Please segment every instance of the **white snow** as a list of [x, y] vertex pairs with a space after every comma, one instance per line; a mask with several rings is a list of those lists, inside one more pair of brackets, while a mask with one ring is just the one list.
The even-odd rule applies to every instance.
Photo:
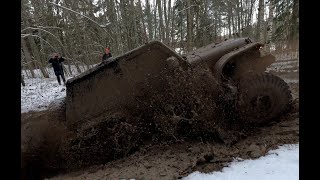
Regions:
[[284, 62], [280, 60], [278, 60], [272, 64], [266, 69], [268, 70], [274, 70], [280, 72], [285, 72], [290, 71], [290, 69], [298, 70], [299, 68], [299, 62], [300, 61], [292, 59], [294, 60], [288, 60]]
[[[52, 68], [53, 67], [46, 67], [50, 78], [43, 78], [40, 70], [38, 69], [33, 70], [34, 74], [35, 74], [35, 78], [26, 78], [31, 76], [29, 71], [22, 70], [22, 74], [24, 78], [26, 86], [21, 86], [21, 113], [32, 111], [39, 111], [47, 109], [48, 106], [53, 100], [65, 97], [66, 95], [66, 88], [63, 84], [61, 77], [60, 77], [62, 85], [59, 85], [56, 77]], [[67, 73], [65, 73], [66, 79], [67, 80], [79, 74], [74, 65], [71, 65], [72, 76], [67, 76]], [[81, 72], [87, 71], [87, 67], [83, 65], [79, 65]], [[90, 69], [91, 68], [99, 64], [90, 65]], [[69, 66], [64, 65], [66, 69]]]
[[21, 86], [21, 113], [31, 111], [37, 111], [47, 109], [47, 108], [51, 101], [55, 99], [61, 98], [66, 96], [66, 87], [63, 85], [59, 85], [56, 78], [50, 78], [46, 79], [38, 78], [34, 78], [32, 79], [25, 79], [25, 82], [26, 86]]
[[280, 65], [274, 65], [269, 67], [271, 68], [269, 69], [279, 70], [294, 69], [294, 68], [299, 69], [299, 65], [286, 65], [288, 66]]
[[299, 79], [290, 79], [284, 78], [284, 81], [287, 83], [299, 83]]
[[[29, 71], [22, 70], [22, 74], [23, 74], [26, 86], [21, 86], [21, 113], [32, 111], [39, 111], [47, 109], [48, 106], [53, 100], [61, 98], [66, 96], [66, 88], [63, 84], [61, 77], [60, 77], [62, 85], [59, 85], [56, 77], [51, 67], [46, 67], [50, 78], [43, 78], [43, 77], [39, 69], [32, 70], [35, 74], [35, 78], [28, 78], [26, 77], [31, 76]], [[66, 80], [67, 80], [79, 74], [76, 69], [75, 65], [71, 65], [71, 70], [74, 76], [68, 76], [65, 72]], [[80, 65], [81, 72], [88, 68]], [[97, 64], [90, 66], [92, 67], [97, 65]], [[63, 65], [67, 68], [67, 65]]]
[[293, 65], [299, 65], [299, 61], [297, 60], [295, 60], [281, 61], [278, 60], [271, 65], [272, 66], [283, 66], [295, 64]]
[[194, 172], [183, 179], [184, 180], [299, 180], [299, 144], [291, 144], [289, 145], [284, 145], [275, 150], [270, 151], [266, 156], [253, 160], [235, 161], [231, 163], [229, 167], [223, 168], [221, 172], [213, 172], [208, 174], [202, 173], [198, 171]]

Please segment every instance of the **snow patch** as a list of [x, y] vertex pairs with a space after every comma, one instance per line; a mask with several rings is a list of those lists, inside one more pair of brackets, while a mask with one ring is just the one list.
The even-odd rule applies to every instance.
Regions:
[[26, 86], [21, 86], [21, 113], [27, 112], [30, 111], [39, 111], [47, 109], [49, 104], [54, 100], [57, 99], [62, 98], [66, 96], [66, 87], [63, 85], [59, 85], [56, 78], [49, 78], [45, 79], [39, 78], [35, 78], [31, 79], [25, 79], [25, 82]]
[[270, 151], [266, 156], [254, 160], [236, 161], [232, 162], [229, 167], [223, 168], [221, 172], [214, 172], [207, 174], [197, 171], [182, 179], [185, 180], [235, 180], [271, 180], [269, 179], [278, 180], [299, 180], [299, 144], [292, 144], [290, 145], [284, 145], [275, 150]]
[[283, 80], [287, 83], [299, 83], [299, 79], [285, 79]]
[[[41, 71], [38, 69], [33, 70], [34, 75], [35, 73], [35, 78], [26, 78], [31, 76], [30, 70], [22, 70], [22, 76], [23, 74], [26, 87], [21, 85], [21, 114], [30, 111], [41, 111], [47, 109], [50, 103], [55, 103], [52, 101], [66, 97], [66, 86], [62, 85], [59, 85], [56, 77], [52, 68], [47, 66], [46, 70], [49, 74], [49, 78], [43, 78]], [[80, 72], [78, 72], [75, 65], [71, 65], [70, 68], [72, 72], [72, 76], [67, 76], [70, 75], [65, 72], [66, 80], [76, 76], [81, 73], [87, 70], [87, 66], [79, 65]], [[91, 68], [99, 64], [95, 64], [88, 67]], [[68, 65], [64, 65], [66, 69], [70, 69]], [[58, 104], [51, 104], [52, 106], [56, 106]], [[61, 101], [56, 101], [56, 103], [61, 103]], [[61, 80], [62, 84], [63, 84], [62, 79]]]

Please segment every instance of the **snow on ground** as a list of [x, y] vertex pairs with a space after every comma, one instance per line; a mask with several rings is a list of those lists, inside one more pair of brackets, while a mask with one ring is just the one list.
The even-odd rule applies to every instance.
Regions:
[[[48, 66], [47, 70], [50, 78], [43, 78], [40, 69], [33, 70], [34, 74], [35, 74], [35, 78], [27, 78], [25, 77], [31, 76], [29, 71], [22, 70], [22, 74], [23, 74], [26, 86], [21, 86], [21, 113], [32, 111], [39, 111], [47, 109], [48, 106], [53, 100], [67, 96], [66, 95], [66, 88], [63, 84], [62, 78], [61, 80], [62, 85], [59, 85], [56, 77], [52, 68]], [[72, 76], [67, 76], [67, 73], [65, 73], [66, 79], [67, 80], [79, 74], [74, 65], [71, 65], [71, 70], [73, 74]], [[81, 73], [88, 68], [80, 65]], [[98, 64], [93, 64], [95, 65], [90, 65], [90, 69], [91, 68]], [[69, 66], [64, 65], [66, 69]]]
[[246, 180], [299, 180], [299, 144], [292, 144], [290, 145], [283, 145], [278, 149], [270, 151], [266, 156], [253, 160], [235, 161], [231, 163], [229, 167], [222, 168], [222, 171], [209, 173], [210, 174], [201, 173], [197, 171], [182, 179], [185, 180]]
[[21, 86], [21, 113], [31, 111], [38, 111], [46, 109], [50, 102], [55, 99], [61, 98], [66, 96], [66, 87], [63, 85], [59, 85], [56, 78], [50, 78], [46, 79], [40, 78], [35, 78], [31, 79], [25, 79], [25, 82], [26, 86]]
[[299, 79], [290, 79], [284, 78], [284, 81], [287, 83], [299, 83]]
[[278, 60], [272, 64], [266, 69], [268, 70], [272, 70], [280, 72], [286, 72], [291, 70], [294, 71], [296, 70], [297, 72], [299, 69], [299, 60], [295, 59], [291, 60], [287, 60], [286, 62], [281, 62], [283, 61]]
[[292, 60], [282, 61], [278, 60], [271, 65], [272, 66], [282, 66], [293, 65], [291, 64], [295, 65], [299, 65], [299, 60]]

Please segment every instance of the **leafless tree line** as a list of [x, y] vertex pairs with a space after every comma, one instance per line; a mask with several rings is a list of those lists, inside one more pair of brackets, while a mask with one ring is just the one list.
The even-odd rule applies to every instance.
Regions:
[[21, 68], [29, 72], [31, 77], [35, 76], [32, 70], [39, 69], [43, 77], [48, 78], [48, 60], [52, 52], [59, 52], [66, 60], [65, 72], [69, 75], [75, 73], [71, 70], [73, 66], [80, 74], [82, 66], [88, 68], [92, 65], [100, 62], [104, 47], [110, 47], [112, 53], [116, 56], [141, 45], [151, 40], [158, 40], [173, 48], [178, 48], [184, 52], [206, 45], [212, 42], [221, 41], [227, 38], [240, 37], [248, 37], [266, 43], [267, 50], [273, 49], [277, 51], [287, 48], [297, 48], [299, 21], [299, 0], [144, 0], [54, 0], [22, 0], [21, 19]]

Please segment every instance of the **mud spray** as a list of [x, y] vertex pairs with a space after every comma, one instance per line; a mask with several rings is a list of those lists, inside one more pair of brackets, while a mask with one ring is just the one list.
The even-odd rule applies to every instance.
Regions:
[[86, 124], [75, 132], [68, 131], [65, 125], [65, 116], [56, 116], [65, 112], [64, 103], [60, 107], [23, 117], [22, 132], [22, 169], [26, 176], [40, 179], [59, 173], [78, 170], [94, 165], [103, 164], [127, 156], [144, 148], [144, 147], [172, 143], [182, 140], [194, 140], [204, 142], [230, 143], [236, 142], [246, 135], [247, 129], [234, 122], [232, 118], [232, 112], [227, 109], [224, 90], [220, 87], [209, 69], [206, 65], [200, 65], [195, 68], [182, 69], [174, 60], [169, 59], [168, 64], [159, 75], [146, 77], [144, 82], [137, 85], [141, 91], [135, 96], [135, 101], [118, 108], [118, 112], [111, 115], [103, 115]]

